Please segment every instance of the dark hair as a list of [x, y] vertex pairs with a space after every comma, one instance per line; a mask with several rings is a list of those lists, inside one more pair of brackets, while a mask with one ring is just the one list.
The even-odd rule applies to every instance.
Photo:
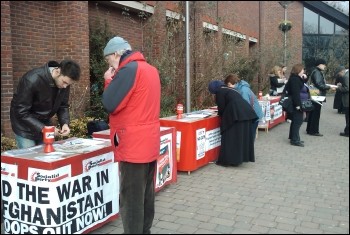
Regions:
[[234, 84], [233, 85], [237, 83], [241, 80], [238, 76], [237, 74], [228, 74], [225, 79], [224, 82], [227, 86], [228, 83]]
[[326, 65], [327, 63], [324, 59], [320, 58], [315, 61], [315, 66], [317, 66], [321, 64], [322, 64]]
[[78, 81], [80, 77], [81, 71], [79, 64], [72, 60], [63, 60], [62, 62], [61, 60], [60, 66], [61, 70], [61, 74], [70, 78], [75, 81]]
[[304, 69], [304, 65], [302, 64], [297, 64], [293, 66], [291, 70], [291, 74], [293, 74], [297, 75]]

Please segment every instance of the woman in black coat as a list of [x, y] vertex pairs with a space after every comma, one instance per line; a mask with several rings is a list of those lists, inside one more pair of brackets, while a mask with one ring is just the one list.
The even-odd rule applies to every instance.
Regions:
[[304, 147], [304, 142], [300, 138], [300, 133], [299, 135], [300, 128], [303, 122], [304, 113], [301, 107], [301, 102], [307, 100], [310, 96], [309, 89], [306, 85], [306, 81], [307, 77], [304, 73], [304, 66], [301, 64], [295, 64], [292, 69], [290, 77], [286, 86], [286, 91], [292, 100], [293, 106], [293, 111], [291, 114], [291, 119], [292, 121], [290, 126], [289, 135], [290, 143], [295, 146]]
[[211, 93], [216, 95], [216, 103], [218, 107], [218, 114], [221, 118], [220, 128], [221, 134], [221, 144], [219, 156], [216, 164], [224, 166], [237, 166], [244, 162], [255, 162], [254, 143], [255, 136], [253, 136], [251, 131], [252, 125], [258, 118], [254, 110], [247, 101], [243, 99], [239, 92], [233, 88], [230, 88], [224, 85], [223, 81], [212, 81], [209, 85], [209, 90]]

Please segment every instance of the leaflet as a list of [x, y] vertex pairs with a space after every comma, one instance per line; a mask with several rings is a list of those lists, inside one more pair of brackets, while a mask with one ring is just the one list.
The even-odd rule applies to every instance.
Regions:
[[324, 96], [311, 96], [311, 99], [315, 101], [321, 102], [325, 101], [326, 97]]
[[326, 85], [331, 87], [332, 88], [337, 88], [339, 86], [331, 84], [326, 84]]

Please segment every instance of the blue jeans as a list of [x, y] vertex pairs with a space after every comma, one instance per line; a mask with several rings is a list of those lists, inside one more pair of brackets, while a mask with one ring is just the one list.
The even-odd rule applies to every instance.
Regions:
[[16, 134], [15, 135], [15, 139], [17, 147], [17, 148], [21, 149], [33, 147], [37, 145], [43, 144], [43, 141], [41, 140], [33, 140], [22, 137]]

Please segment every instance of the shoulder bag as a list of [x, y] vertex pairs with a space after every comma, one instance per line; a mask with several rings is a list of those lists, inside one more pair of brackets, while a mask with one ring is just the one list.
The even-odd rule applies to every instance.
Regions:
[[302, 101], [301, 104], [301, 110], [305, 112], [310, 112], [310, 111], [314, 110], [314, 106], [312, 101], [310, 100], [312, 99], [307, 99], [309, 100]]
[[284, 93], [282, 93], [279, 103], [279, 105], [281, 105], [283, 110], [289, 113], [292, 113], [293, 111], [293, 107], [292, 100], [289, 96]]
[[108, 124], [105, 120], [98, 119], [94, 119], [94, 120], [88, 122], [87, 125], [88, 136], [93, 136], [91, 135], [95, 132], [106, 130], [110, 128]]

